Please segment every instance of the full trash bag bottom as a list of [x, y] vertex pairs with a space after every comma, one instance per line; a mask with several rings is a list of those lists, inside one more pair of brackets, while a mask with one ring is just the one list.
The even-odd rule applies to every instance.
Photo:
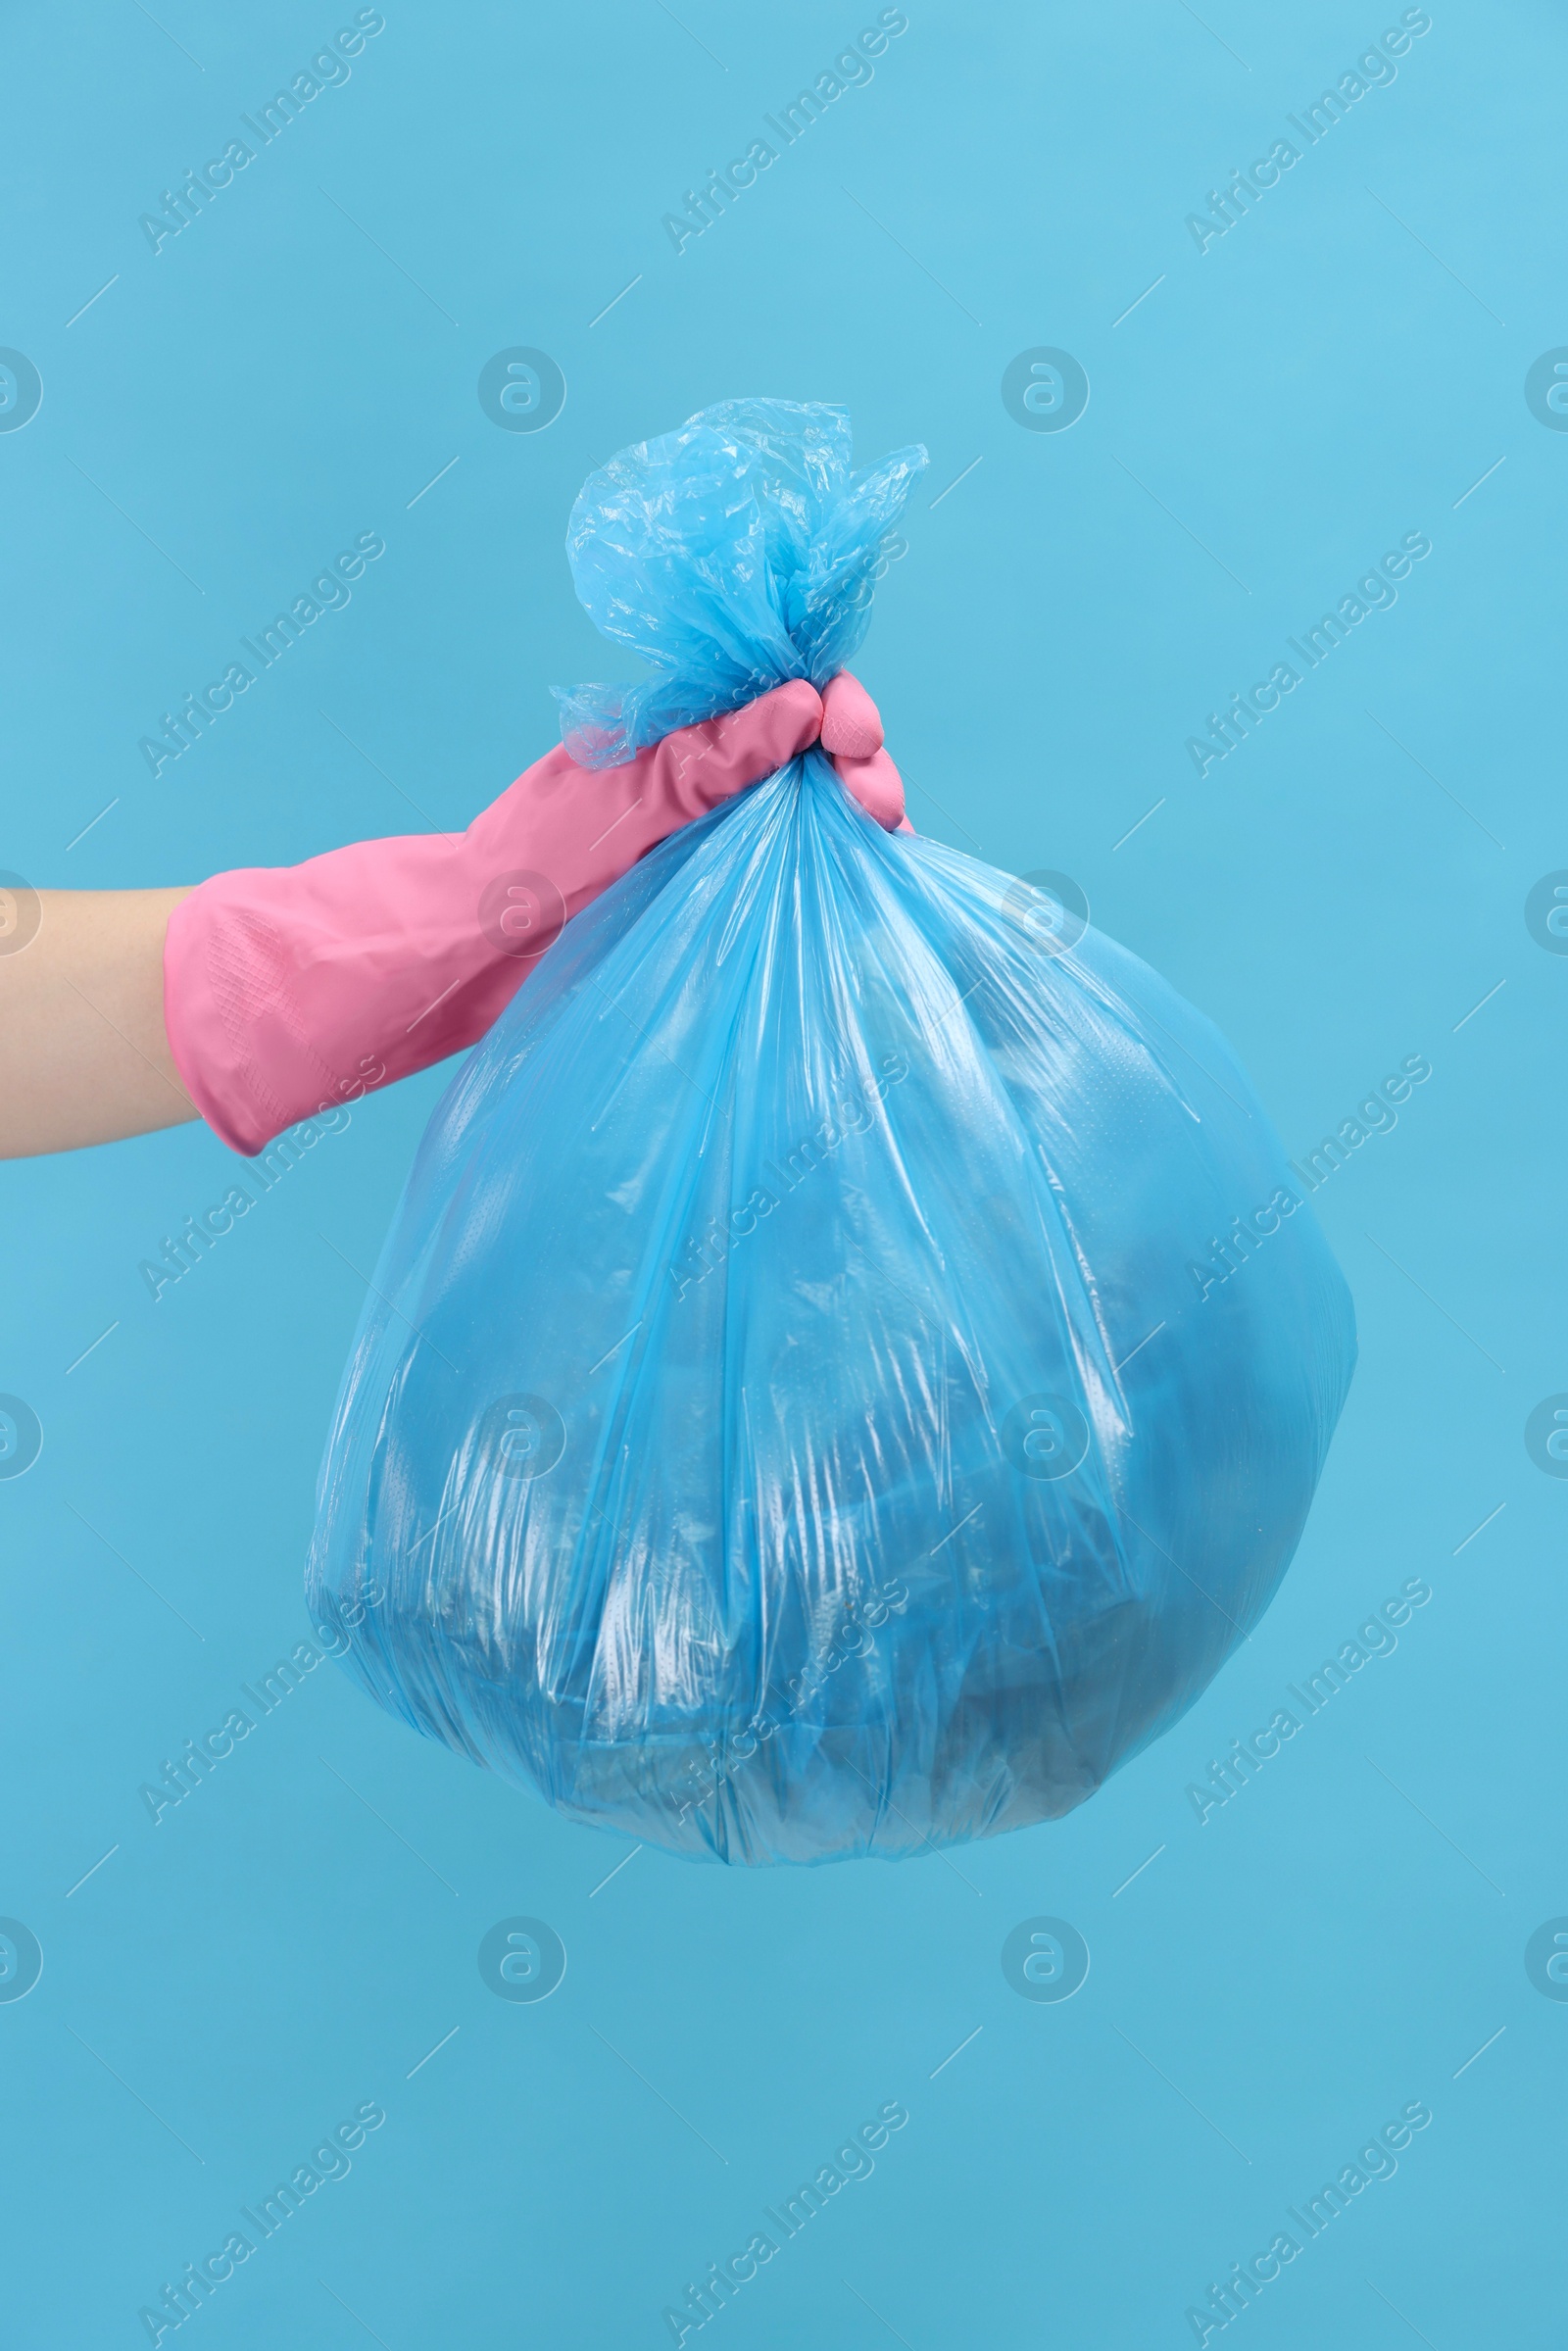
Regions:
[[425, 1136], [354, 1345], [323, 1467], [309, 1583], [316, 1616], [352, 1641], [349, 1668], [381, 1705], [575, 1816], [693, 1855], [748, 1863], [910, 1854], [1060, 1816], [1183, 1713], [1265, 1609], [1297, 1543], [1354, 1361], [1348, 1291], [1247, 1078], [1215, 1029], [1134, 957], [1092, 929], [1043, 926], [1035, 893], [949, 848], [878, 829], [815, 752], [659, 849], [570, 925], [454, 1080]]

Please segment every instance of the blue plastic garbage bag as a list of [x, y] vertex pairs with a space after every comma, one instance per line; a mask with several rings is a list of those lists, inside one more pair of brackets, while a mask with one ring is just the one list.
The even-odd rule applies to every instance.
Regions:
[[[570, 924], [447, 1091], [422, 1143], [355, 1340], [321, 1474], [310, 1598], [368, 1693], [418, 1730], [535, 1788], [564, 1812], [689, 1854], [751, 1863], [908, 1854], [1060, 1816], [1182, 1714], [1266, 1607], [1297, 1543], [1354, 1362], [1348, 1293], [1249, 1081], [1211, 1024], [1069, 906], [935, 842], [882, 833], [814, 752], [663, 845]], [[603, 631], [646, 657], [651, 680], [563, 696], [567, 743], [597, 765], [797, 675], [825, 683], [861, 638], [879, 549], [925, 456], [909, 450], [856, 475], [844, 411], [761, 401], [727, 404], [618, 457], [585, 485], [567, 538], [578, 593]]]

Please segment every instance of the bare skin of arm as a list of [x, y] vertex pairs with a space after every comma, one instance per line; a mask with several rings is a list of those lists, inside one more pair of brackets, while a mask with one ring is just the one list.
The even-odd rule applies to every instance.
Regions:
[[[7, 939], [0, 933], [0, 1158], [63, 1151], [168, 1127], [198, 1116], [170, 1054], [164, 1020], [164, 941], [170, 913], [186, 893], [184, 888], [140, 891], [45, 891], [38, 894], [39, 926], [26, 943], [6, 953]], [[21, 908], [0, 892], [14, 929]]]

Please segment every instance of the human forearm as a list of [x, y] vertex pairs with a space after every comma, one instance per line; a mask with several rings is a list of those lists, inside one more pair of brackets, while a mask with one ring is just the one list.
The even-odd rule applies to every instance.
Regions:
[[47, 891], [40, 893], [36, 933], [13, 953], [0, 952], [0, 1156], [15, 1157], [68, 1150], [171, 1126], [197, 1116], [171, 1055], [164, 1025], [164, 943], [170, 912], [187, 891], [172, 888], [140, 891]]
[[889, 830], [903, 818], [903, 792], [871, 700], [847, 674], [830, 682], [825, 703], [805, 680], [790, 681], [717, 720], [678, 730], [613, 769], [582, 769], [560, 748], [536, 762], [465, 831], [352, 844], [289, 868], [235, 868], [190, 890], [40, 893], [36, 935], [0, 935], [0, 1157], [67, 1150], [203, 1117], [233, 1150], [252, 1153], [287, 1124], [466, 1048], [491, 1024], [563, 925], [662, 840], [785, 765], [820, 738], [852, 794]]

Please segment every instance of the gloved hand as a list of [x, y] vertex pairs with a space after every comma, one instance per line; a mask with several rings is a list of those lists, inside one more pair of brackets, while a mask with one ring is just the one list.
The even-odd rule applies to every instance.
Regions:
[[825, 703], [806, 681], [789, 682], [726, 717], [676, 732], [614, 769], [584, 771], [559, 747], [529, 768], [460, 836], [407, 836], [351, 845], [286, 869], [240, 869], [212, 877], [174, 906], [165, 946], [165, 1023], [175, 1065], [198, 1110], [229, 1148], [252, 1155], [285, 1126], [467, 1048], [489, 1027], [565, 923], [668, 834], [781, 767], [821, 736], [848, 787], [887, 830], [898, 827], [903, 799], [871, 699], [846, 673], [830, 682]]
[[862, 685], [847, 670], [830, 679], [822, 693], [821, 742], [845, 787], [886, 831], [913, 832], [905, 813], [904, 786], [898, 769], [885, 748], [882, 724], [877, 707]]

